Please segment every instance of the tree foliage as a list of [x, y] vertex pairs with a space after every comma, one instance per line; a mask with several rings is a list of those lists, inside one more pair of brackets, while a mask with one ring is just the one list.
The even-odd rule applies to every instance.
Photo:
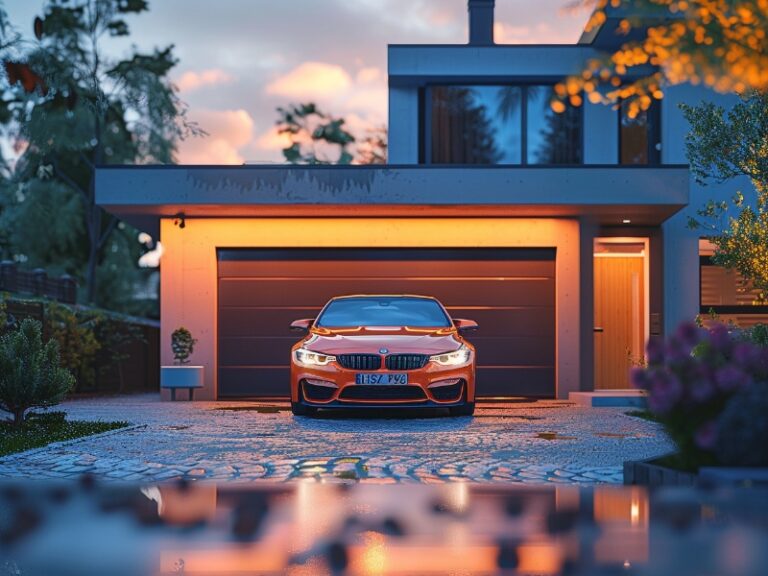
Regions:
[[344, 118], [325, 113], [315, 103], [309, 102], [277, 109], [278, 115], [277, 125], [279, 134], [288, 137], [290, 143], [282, 151], [286, 161], [293, 164], [385, 164], [387, 160], [388, 136], [386, 125], [376, 126], [366, 131], [362, 139], [358, 140], [346, 127], [346, 122]]
[[74, 378], [68, 371], [60, 366], [59, 345], [53, 338], [43, 345], [41, 324], [34, 320], [24, 320], [17, 329], [0, 337], [0, 409], [13, 415], [15, 427], [21, 426], [27, 411], [32, 408], [43, 408], [52, 406], [61, 402], [74, 385]]
[[[8, 182], [4, 225], [14, 229], [7, 251], [34, 266], [50, 266], [53, 253], [63, 269], [86, 285], [84, 301], [119, 308], [119, 299], [126, 299], [145, 275], [136, 263], [142, 251], [135, 231], [101, 209], [95, 202], [95, 166], [121, 164], [173, 163], [178, 139], [202, 133], [198, 127], [186, 120], [185, 109], [170, 81], [169, 73], [176, 63], [172, 46], [144, 53], [133, 47], [124, 59], [112, 60], [106, 56], [105, 41], [130, 35], [126, 17], [145, 12], [149, 7], [144, 0], [47, 0], [43, 14], [34, 24], [35, 40], [6, 49], [2, 54], [5, 74], [1, 78], [0, 118], [12, 139], [23, 149]], [[40, 230], [53, 230], [53, 234], [29, 238]], [[108, 283], [111, 277], [123, 274], [123, 283]], [[98, 290], [99, 282], [107, 283], [106, 290]], [[58, 249], [52, 245], [59, 240]]]
[[768, 91], [768, 0], [574, 0], [572, 6], [588, 6], [594, 9], [585, 29], [590, 30], [605, 23], [612, 14], [624, 14], [619, 23], [619, 33], [625, 35], [626, 41], [613, 54], [591, 60], [581, 74], [572, 76], [556, 87], [558, 98], [551, 103], [555, 111], [564, 111], [563, 101], [568, 100], [576, 106], [582, 103], [582, 90], [591, 102], [615, 104], [621, 99], [630, 101], [629, 114], [633, 116], [650, 107], [652, 100], [662, 98], [664, 86], [689, 82], [695, 84], [703, 83], [717, 91], [743, 93], [751, 89]]
[[743, 194], [739, 191], [730, 202], [708, 202], [689, 222], [690, 227], [704, 231], [716, 247], [713, 259], [716, 264], [737, 270], [760, 294], [759, 298], [763, 303], [768, 297], [768, 93], [753, 93], [744, 97], [727, 112], [722, 107], [709, 103], [693, 106], [683, 105], [683, 111], [691, 126], [691, 130], [687, 137], [687, 153], [693, 175], [703, 184], [710, 180], [721, 182], [738, 177], [748, 177], [758, 193], [755, 206], [745, 203]]
[[348, 148], [355, 142], [354, 136], [344, 128], [345, 120], [322, 112], [314, 103], [306, 103], [277, 109], [279, 117], [277, 124], [279, 134], [288, 136], [290, 144], [282, 150], [286, 161], [293, 164], [351, 164], [353, 157]]

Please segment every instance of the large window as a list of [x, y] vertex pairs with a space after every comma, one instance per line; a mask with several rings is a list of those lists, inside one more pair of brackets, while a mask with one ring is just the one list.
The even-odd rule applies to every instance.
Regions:
[[759, 292], [753, 288], [737, 271], [728, 269], [715, 265], [712, 261], [714, 246], [706, 240], [700, 240], [700, 314], [707, 315], [711, 312], [716, 313], [721, 321], [726, 322], [730, 321], [742, 327], [748, 327], [758, 323], [768, 323], [768, 305], [761, 301]]
[[427, 91], [429, 123], [425, 145], [426, 158], [433, 163], [448, 164], [582, 164], [582, 113], [580, 108], [568, 106], [563, 114], [557, 114], [551, 110], [550, 104], [553, 94], [553, 85], [485, 85], [481, 86], [432, 86]]
[[628, 115], [629, 107], [627, 102], [622, 102], [619, 109], [619, 144], [620, 164], [627, 165], [655, 165], [660, 163], [661, 155], [660, 108], [659, 101], [655, 101], [648, 110], [642, 111], [633, 118]]

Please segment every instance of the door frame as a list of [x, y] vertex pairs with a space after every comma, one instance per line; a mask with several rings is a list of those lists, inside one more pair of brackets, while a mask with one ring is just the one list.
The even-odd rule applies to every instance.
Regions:
[[[650, 259], [651, 241], [651, 236], [603, 236], [599, 234], [593, 238], [593, 258], [628, 257], [643, 257], [643, 320], [643, 342], [641, 343], [642, 357], [644, 361], [646, 357], [645, 347], [650, 337], [651, 297], [651, 283], [650, 279], [651, 267]], [[603, 254], [597, 253], [595, 249], [598, 243], [603, 244], [643, 244], [642, 254], [630, 253], [611, 253]], [[593, 345], [593, 363], [597, 363], [597, 347]], [[594, 280], [592, 284], [593, 300], [595, 288]], [[593, 389], [597, 389], [594, 382]]]

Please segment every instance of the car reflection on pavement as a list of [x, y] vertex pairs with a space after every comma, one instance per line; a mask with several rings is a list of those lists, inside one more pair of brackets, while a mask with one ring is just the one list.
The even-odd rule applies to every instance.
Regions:
[[138, 487], [99, 486], [89, 478], [78, 484], [2, 485], [0, 513], [0, 575], [48, 576], [218, 574], [364, 575], [617, 574], [763, 574], [768, 556], [768, 491], [757, 489], [719, 491], [659, 490], [650, 494], [639, 487], [521, 487], [458, 483], [431, 486], [304, 482], [276, 485], [167, 484]]

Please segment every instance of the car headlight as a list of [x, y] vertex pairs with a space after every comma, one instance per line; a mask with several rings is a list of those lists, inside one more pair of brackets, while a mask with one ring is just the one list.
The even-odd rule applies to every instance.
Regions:
[[313, 352], [303, 348], [301, 348], [295, 351], [295, 358], [298, 363], [309, 366], [325, 366], [332, 362], [336, 361], [336, 356]]
[[455, 351], [432, 356], [431, 355], [430, 360], [442, 366], [456, 366], [464, 364], [469, 361], [471, 353], [469, 348], [463, 345]]

